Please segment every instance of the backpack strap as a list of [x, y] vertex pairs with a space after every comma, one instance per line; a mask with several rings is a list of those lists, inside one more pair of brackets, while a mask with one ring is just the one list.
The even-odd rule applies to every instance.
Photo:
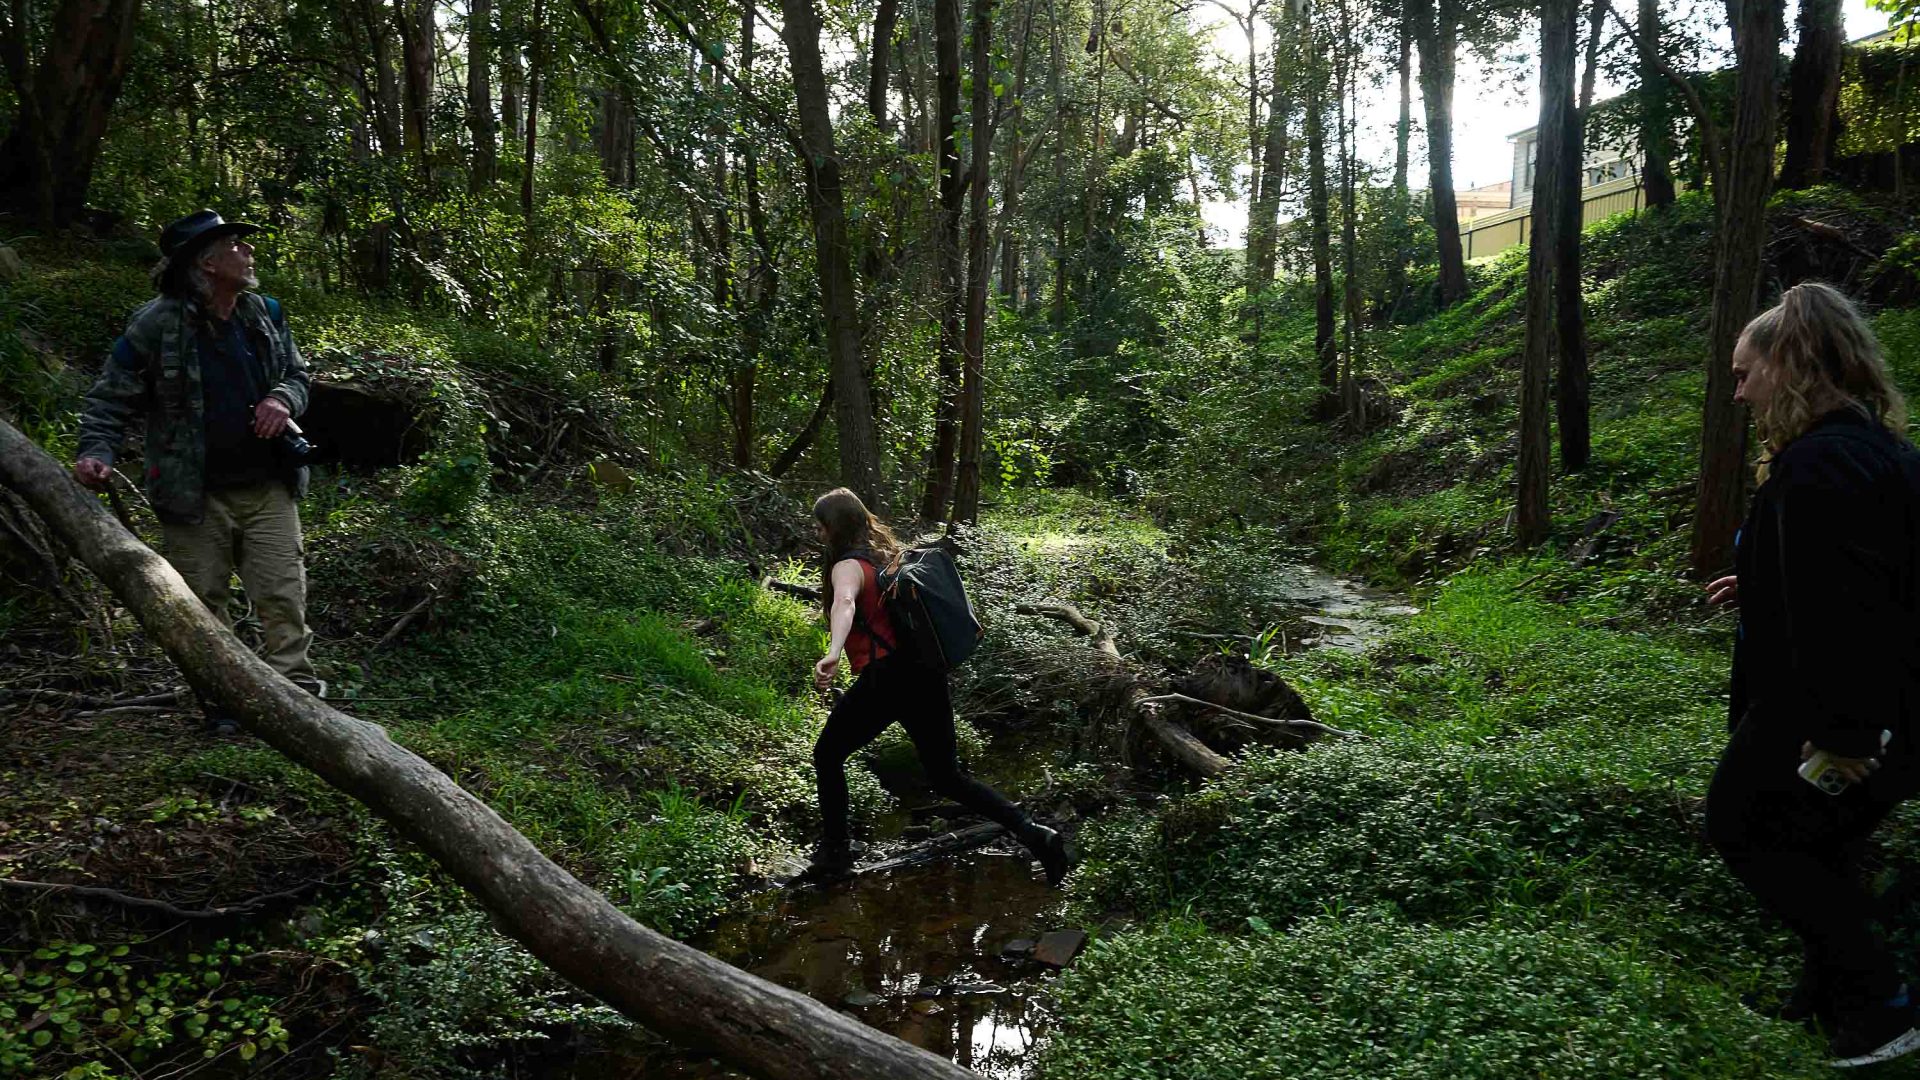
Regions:
[[[897, 651], [897, 642], [890, 636], [882, 636], [866, 618], [862, 612], [857, 593], [854, 615], [854, 624], [862, 629], [877, 648], [868, 661], [876, 660]], [[869, 569], [863, 572], [862, 593], [866, 587], [866, 571], [873, 574], [876, 600], [884, 605], [884, 596], [879, 592], [878, 577], [881, 568], [868, 548], [853, 548], [842, 554], [841, 559], [853, 559], [862, 563]]]

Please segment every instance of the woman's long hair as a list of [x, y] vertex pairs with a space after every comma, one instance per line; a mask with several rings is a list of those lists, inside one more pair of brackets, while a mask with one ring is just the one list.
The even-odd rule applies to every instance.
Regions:
[[1765, 407], [1755, 411], [1755, 424], [1765, 452], [1757, 471], [1761, 481], [1766, 479], [1771, 458], [1831, 410], [1850, 406], [1905, 439], [1908, 414], [1903, 396], [1894, 385], [1874, 333], [1855, 305], [1835, 287], [1812, 281], [1787, 289], [1775, 306], [1752, 319], [1741, 336], [1771, 367], [1775, 385]]
[[871, 512], [853, 491], [843, 487], [831, 490], [818, 498], [813, 507], [813, 516], [826, 530], [826, 556], [822, 566], [822, 607], [830, 610], [833, 598], [832, 568], [852, 552], [865, 549], [876, 565], [884, 566], [898, 554], [901, 544], [893, 532]]

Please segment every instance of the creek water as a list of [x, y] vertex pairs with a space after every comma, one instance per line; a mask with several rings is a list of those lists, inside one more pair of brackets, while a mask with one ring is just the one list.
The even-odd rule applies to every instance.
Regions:
[[[721, 959], [814, 998], [994, 1080], [1022, 1080], [1031, 1075], [1049, 1024], [1047, 993], [1055, 972], [1030, 960], [1002, 958], [1008, 943], [1066, 928], [1064, 894], [1048, 888], [1036, 864], [1004, 833], [989, 846], [819, 888], [773, 888], [747, 897], [697, 945]], [[1282, 629], [1273, 646], [1288, 651], [1317, 648], [1364, 650], [1385, 636], [1396, 619], [1415, 612], [1398, 599], [1305, 564], [1247, 583], [1249, 604]], [[743, 1075], [643, 1036], [583, 1047], [560, 1074], [580, 1080], [705, 1080]], [[955, 806], [945, 819], [912, 772], [874, 769], [900, 802], [877, 822], [870, 862], [947, 828], [974, 824]], [[1015, 797], [1038, 786], [1040, 770], [1061, 752], [1059, 747], [1035, 745], [1029, 733], [995, 735], [976, 774]]]

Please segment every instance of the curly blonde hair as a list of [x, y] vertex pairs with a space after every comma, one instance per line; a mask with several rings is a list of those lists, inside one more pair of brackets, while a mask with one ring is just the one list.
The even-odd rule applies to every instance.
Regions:
[[1742, 342], [1755, 350], [1774, 370], [1775, 388], [1764, 408], [1755, 409], [1755, 426], [1765, 452], [1756, 470], [1761, 481], [1766, 480], [1771, 459], [1822, 416], [1838, 408], [1851, 407], [1905, 439], [1908, 417], [1904, 397], [1894, 384], [1873, 331], [1856, 306], [1840, 291], [1825, 283], [1809, 282], [1786, 289], [1775, 306], [1752, 319], [1743, 330]]

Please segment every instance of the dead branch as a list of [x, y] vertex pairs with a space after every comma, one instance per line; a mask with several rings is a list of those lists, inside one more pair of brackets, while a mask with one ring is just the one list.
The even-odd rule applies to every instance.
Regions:
[[0, 878], [0, 887], [23, 891], [38, 891], [46, 894], [81, 899], [98, 899], [134, 909], [155, 911], [176, 919], [189, 920], [217, 919], [252, 914], [275, 902], [296, 899], [318, 888], [324, 882], [316, 879], [285, 890], [256, 897], [237, 904], [201, 909], [185, 909], [164, 900], [135, 896], [109, 888]]
[[417, 617], [430, 608], [437, 598], [437, 594], [430, 592], [425, 598], [401, 615], [387, 632], [375, 644], [367, 653], [369, 658], [381, 651], [397, 638]]
[[[1173, 757], [1203, 777], [1212, 778], [1223, 774], [1231, 764], [1229, 760], [1216, 752], [1182, 726], [1149, 707], [1141, 707], [1141, 702], [1152, 695], [1138, 679], [1130, 674], [1125, 696], [1129, 707], [1142, 724]], [[1110, 658], [1118, 668], [1123, 660], [1111, 632], [1100, 623], [1088, 618], [1073, 604], [1062, 602], [1018, 605], [1016, 611], [1053, 618], [1067, 623], [1089, 639], [1095, 649]]]
[[1366, 738], [1362, 733], [1332, 727], [1315, 721], [1267, 717], [1230, 708], [1181, 693], [1168, 693], [1140, 699], [1137, 704], [1145, 706], [1179, 702], [1192, 705], [1224, 714], [1246, 722], [1296, 731], [1356, 738]]

